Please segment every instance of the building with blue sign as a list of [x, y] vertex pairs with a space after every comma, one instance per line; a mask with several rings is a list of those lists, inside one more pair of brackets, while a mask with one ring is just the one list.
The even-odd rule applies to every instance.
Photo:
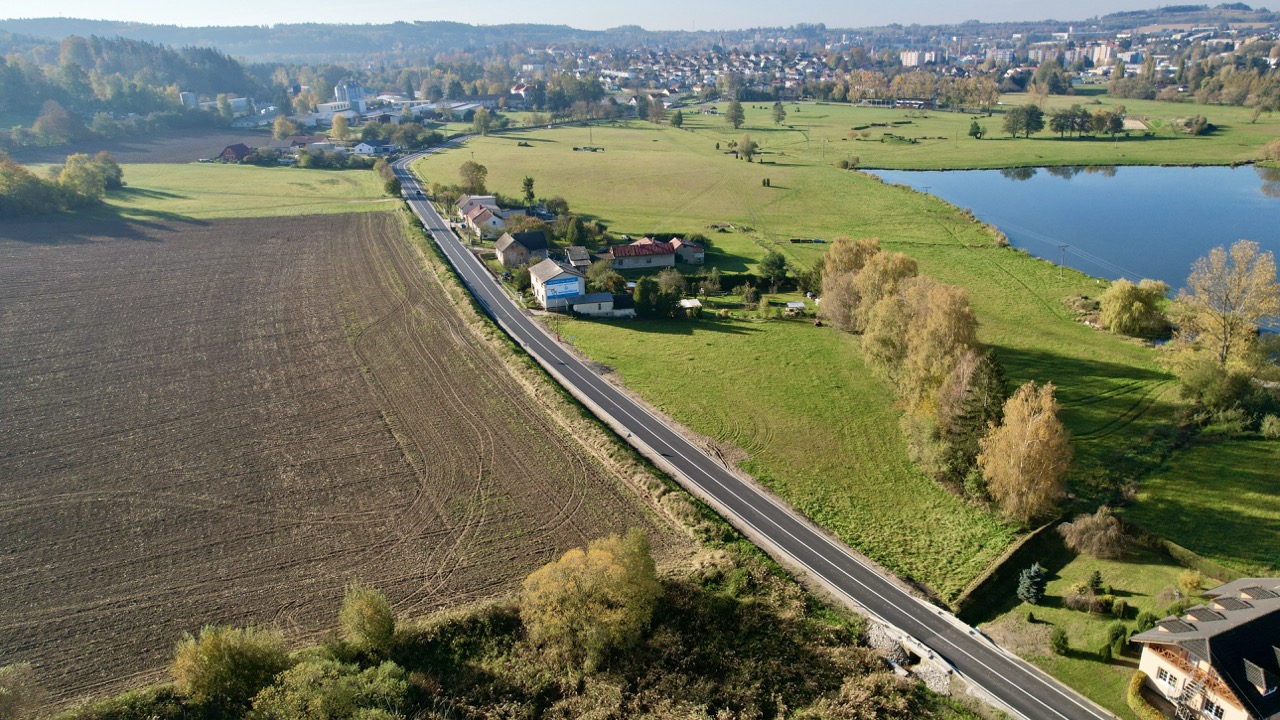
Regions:
[[585, 275], [579, 271], [550, 259], [546, 259], [530, 268], [530, 277], [535, 296], [540, 304], [548, 310], [568, 308], [568, 301], [584, 294], [586, 290]]

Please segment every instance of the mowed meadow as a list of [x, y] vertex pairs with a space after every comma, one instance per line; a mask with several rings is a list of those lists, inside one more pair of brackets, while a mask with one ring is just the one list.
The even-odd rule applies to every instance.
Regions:
[[[771, 248], [783, 252], [795, 268], [810, 267], [826, 249], [823, 244], [791, 244], [789, 238], [879, 237], [884, 247], [916, 258], [922, 273], [967, 289], [981, 324], [980, 339], [995, 348], [1011, 382], [1054, 382], [1066, 422], [1074, 436], [1080, 472], [1096, 466], [1174, 415], [1176, 403], [1172, 378], [1159, 366], [1154, 350], [1077, 324], [1061, 300], [1072, 294], [1095, 296], [1106, 286], [1100, 281], [996, 245], [992, 230], [941, 200], [835, 167], [829, 150], [824, 163], [811, 140], [809, 157], [778, 146], [787, 131], [774, 129], [766, 111], [748, 106], [748, 126], [735, 132], [718, 116], [687, 116], [684, 130], [633, 121], [604, 126], [535, 130], [471, 139], [461, 148], [425, 158], [414, 167], [429, 182], [456, 183], [458, 165], [471, 157], [488, 167], [489, 189], [518, 197], [523, 176], [534, 177], [538, 196], [563, 195], [574, 212], [602, 221], [615, 233], [703, 232], [714, 242], [707, 262], [726, 271], [750, 271]], [[617, 370], [623, 382], [694, 430], [747, 452], [744, 468], [844, 539], [893, 569], [927, 585], [944, 600], [954, 600], [1010, 543], [1016, 534], [985, 509], [966, 502], [922, 476], [909, 462], [889, 387], [863, 368], [857, 338], [801, 321], [705, 320], [663, 323], [565, 322], [561, 333], [591, 357]], [[762, 162], [747, 163], [726, 154], [727, 140], [745, 133], [764, 140]], [[861, 114], [887, 112], [805, 104], [788, 122], [839, 112], [841, 122], [823, 127], [832, 132]], [[711, 223], [732, 223], [731, 232], [711, 232]], [[586, 144], [604, 148], [604, 152], [574, 152]]]

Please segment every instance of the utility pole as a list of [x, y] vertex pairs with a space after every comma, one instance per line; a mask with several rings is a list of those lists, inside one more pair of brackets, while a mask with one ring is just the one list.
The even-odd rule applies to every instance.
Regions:
[[1065, 265], [1065, 252], [1068, 247], [1068, 244], [1058, 244], [1061, 252], [1061, 257], [1059, 269], [1059, 276], [1061, 280], [1063, 277], [1063, 268]]

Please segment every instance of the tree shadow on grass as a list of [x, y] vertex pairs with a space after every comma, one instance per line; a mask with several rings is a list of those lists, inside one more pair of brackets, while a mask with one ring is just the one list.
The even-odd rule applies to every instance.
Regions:
[[1123, 435], [1127, 427], [1143, 417], [1173, 418], [1176, 413], [1170, 402], [1161, 400], [1165, 386], [1174, 380], [1173, 376], [1150, 367], [1123, 364], [1079, 356], [1069, 356], [1050, 352], [996, 345], [994, 349], [1010, 380], [1010, 388], [1026, 379], [1033, 379], [1038, 383], [1053, 382], [1063, 409], [1063, 418], [1077, 440], [1102, 440], [1118, 434]]
[[740, 323], [712, 318], [704, 317], [699, 319], [672, 319], [617, 321], [608, 321], [613, 324], [626, 329], [651, 334], [692, 336], [695, 331], [710, 332], [734, 335], [747, 335], [759, 332], [756, 328], [744, 327]]
[[187, 199], [189, 196], [171, 192], [149, 188], [145, 188], [127, 186], [110, 192], [111, 197], [119, 197], [124, 199], [137, 198], [162, 199]]

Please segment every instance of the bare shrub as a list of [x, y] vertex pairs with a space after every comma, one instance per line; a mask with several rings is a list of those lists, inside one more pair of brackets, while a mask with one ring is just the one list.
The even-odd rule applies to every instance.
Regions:
[[1073, 521], [1060, 524], [1057, 531], [1063, 536], [1065, 544], [1074, 551], [1098, 558], [1116, 558], [1122, 555], [1127, 545], [1128, 540], [1124, 535], [1120, 520], [1113, 515], [1110, 507], [1102, 506], [1093, 514], [1079, 514]]

